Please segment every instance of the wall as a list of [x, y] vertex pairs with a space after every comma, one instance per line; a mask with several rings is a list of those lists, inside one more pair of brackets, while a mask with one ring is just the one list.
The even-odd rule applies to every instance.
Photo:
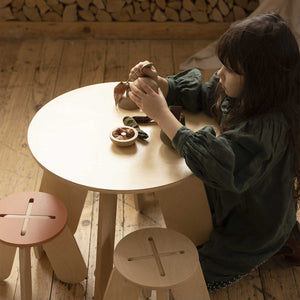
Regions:
[[246, 17], [258, 6], [258, 0], [156, 0], [0, 0], [0, 22], [12, 21], [55, 22], [76, 22], [80, 21], [99, 22], [112, 22], [116, 21], [121, 22], [135, 21], [146, 22], [196, 22], [200, 23], [215, 22], [229, 22]]

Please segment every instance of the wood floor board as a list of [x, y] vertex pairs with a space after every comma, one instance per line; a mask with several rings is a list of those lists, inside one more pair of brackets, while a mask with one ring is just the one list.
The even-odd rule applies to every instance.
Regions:
[[32, 107], [31, 103], [32, 97], [32, 90], [36, 66], [38, 65], [38, 59], [40, 55], [42, 45], [42, 41], [24, 41], [18, 49], [17, 55], [15, 58], [15, 62], [12, 67], [13, 71], [7, 83], [5, 97], [1, 99], [1, 104], [5, 103], [5, 110], [0, 110], [0, 116], [1, 120], [0, 127], [0, 143], [3, 147], [3, 151], [0, 152], [0, 161], [3, 169], [7, 171], [11, 174], [15, 174], [15, 180], [12, 180], [10, 184], [3, 186], [1, 184], [2, 191], [6, 189], [6, 193], [16, 192], [26, 188], [31, 189], [35, 189], [40, 175], [39, 169], [32, 157], [27, 146], [27, 128], [32, 117], [35, 112]]
[[109, 40], [107, 43], [106, 55], [105, 70], [104, 82], [117, 81], [115, 82], [122, 81], [126, 81], [128, 77], [129, 69], [130, 68], [128, 60], [129, 56], [129, 40]]
[[297, 300], [299, 299], [298, 288], [294, 278], [293, 269], [286, 261], [279, 257], [274, 257], [263, 264], [260, 268], [260, 273], [263, 289], [264, 295], [266, 300], [284, 299]]
[[12, 74], [15, 70], [15, 65], [17, 60], [17, 56], [22, 43], [21, 41], [5, 41], [5, 42], [0, 40], [0, 51], [1, 55], [0, 56], [0, 113], [5, 112], [8, 105], [9, 97], [8, 93], [7, 88], [10, 78]]
[[159, 75], [164, 77], [168, 75], [172, 74], [175, 72], [174, 68], [173, 57], [172, 48], [172, 44], [170, 40], [165, 40], [161, 41], [155, 40], [153, 41], [152, 41], [150, 46], [151, 52], [151, 60], [154, 64], [157, 70]]
[[93, 299], [94, 292], [95, 280], [94, 274], [96, 265], [96, 260], [97, 238], [97, 234], [98, 214], [100, 194], [101, 193], [95, 192], [92, 193], [93, 197], [93, 202], [91, 220], [91, 232], [89, 242], [89, 255], [87, 264], [88, 266], [88, 276], [86, 284], [86, 289], [85, 298], [86, 300]]
[[60, 66], [58, 74], [54, 93], [53, 97], [56, 97], [62, 94], [72, 90], [80, 87], [81, 76], [84, 56], [85, 50], [85, 42], [82, 40], [64, 40], [63, 52], [62, 54]]
[[228, 293], [228, 288], [223, 288], [223, 289], [216, 291], [210, 293], [210, 296], [211, 300], [230, 300]]
[[259, 273], [258, 270], [254, 270], [256, 271], [253, 271], [242, 279], [238, 281], [234, 284], [229, 287], [228, 286], [228, 291], [229, 299], [232, 300], [246, 299], [257, 300], [264, 300], [264, 296], [262, 292], [262, 286]]
[[0, 139], [5, 138], [6, 145], [18, 151], [22, 152], [24, 149], [24, 143], [26, 143], [26, 131], [24, 130], [24, 125], [29, 124], [29, 119], [30, 117], [29, 112], [31, 108], [29, 104], [31, 95], [33, 78], [37, 62], [37, 57], [39, 57], [42, 43], [41, 41], [27, 41], [22, 43], [22, 45], [19, 50], [17, 59], [14, 68], [7, 86], [7, 93], [5, 98], [7, 110], [2, 116], [0, 127]]
[[138, 63], [144, 61], [149, 60], [147, 61], [151, 60], [151, 56], [150, 49], [151, 42], [148, 40], [130, 40], [129, 43], [129, 66], [128, 72], [129, 74], [130, 69]]
[[[211, 40], [198, 40], [186, 42], [187, 41], [175, 41], [177, 40], [173, 41], [172, 40], [173, 46], [174, 55], [175, 73], [177, 73], [184, 70], [182, 65], [181, 64], [185, 62], [190, 56], [194, 55], [198, 52], [203, 49], [207, 46], [213, 41]], [[202, 70], [203, 82], [204, 82], [208, 81], [213, 74], [216, 70], [217, 69], [213, 69], [209, 70]]]
[[294, 293], [298, 295], [298, 299], [300, 299], [300, 267], [293, 267], [292, 270], [293, 268], [293, 272], [295, 281], [297, 288], [297, 293]]
[[176, 73], [180, 71], [180, 66], [186, 59], [202, 49], [209, 44], [213, 40], [197, 40], [191, 41], [173, 40], [172, 43], [174, 55], [174, 59], [175, 71]]
[[57, 82], [58, 77], [58, 73], [61, 62], [64, 45], [64, 40], [44, 40], [43, 43], [39, 59], [39, 63], [35, 70], [33, 85], [32, 90], [32, 102], [31, 104], [35, 113], [44, 105], [54, 97], [54, 92], [55, 86]]
[[107, 40], [86, 40], [85, 43], [85, 51], [83, 61], [82, 72], [80, 84], [81, 87], [87, 85], [96, 84], [104, 81], [105, 67], [106, 54]]

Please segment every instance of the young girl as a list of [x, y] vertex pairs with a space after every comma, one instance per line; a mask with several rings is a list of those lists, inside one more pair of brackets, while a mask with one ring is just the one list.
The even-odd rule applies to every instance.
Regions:
[[[157, 81], [160, 87], [158, 94], [140, 80], [140, 90], [131, 83], [129, 96], [150, 118], [154, 119], [171, 140], [174, 147], [185, 160], [188, 167], [204, 182], [213, 219], [214, 228], [209, 240], [198, 248], [200, 260], [208, 289], [212, 290], [226, 286], [246, 274], [272, 256], [283, 246], [296, 223], [296, 206], [299, 195], [300, 166], [299, 162], [300, 148], [300, 111], [300, 62], [298, 45], [286, 22], [277, 14], [266, 14], [256, 16], [234, 23], [224, 35], [220, 38], [217, 49], [218, 56], [223, 65], [219, 71], [214, 74], [209, 82], [203, 83], [199, 69], [191, 69], [166, 78], [159, 77], [155, 68], [144, 68], [143, 72]], [[210, 125], [195, 132], [182, 125], [170, 112], [167, 105], [181, 105], [192, 111], [205, 111], [213, 115], [220, 123], [221, 133], [218, 137]], [[130, 75], [140, 69], [141, 62], [131, 69]]]

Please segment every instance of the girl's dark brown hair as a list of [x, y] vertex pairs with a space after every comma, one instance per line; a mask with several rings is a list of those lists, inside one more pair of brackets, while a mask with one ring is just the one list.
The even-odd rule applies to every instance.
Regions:
[[[283, 113], [289, 125], [290, 131], [291, 141], [294, 148], [295, 156], [296, 198], [299, 198], [300, 168], [300, 57], [297, 42], [287, 23], [277, 14], [270, 13], [247, 18], [241, 21], [233, 23], [226, 33], [220, 38], [217, 48], [217, 53], [221, 63], [238, 74], [243, 74], [245, 79], [242, 95], [239, 99], [231, 102], [231, 109], [225, 122], [221, 124], [222, 130], [233, 128], [242, 122], [255, 116], [271, 111], [279, 111]], [[220, 121], [220, 106], [225, 96], [224, 92], [220, 86], [217, 90], [219, 96], [214, 111]]]

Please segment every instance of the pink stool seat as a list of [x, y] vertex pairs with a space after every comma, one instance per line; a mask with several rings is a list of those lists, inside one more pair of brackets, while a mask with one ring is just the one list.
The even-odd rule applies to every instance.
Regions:
[[0, 200], [0, 241], [11, 246], [22, 247], [29, 247], [42, 244], [50, 240], [59, 234], [65, 226], [67, 219], [67, 210], [64, 204], [58, 199], [52, 195], [40, 192], [24, 192], [10, 195]]
[[0, 242], [7, 245], [0, 245], [1, 253], [8, 262], [3, 264], [5, 266], [0, 266], [1, 274], [8, 274], [16, 251], [11, 250], [11, 246], [15, 247], [19, 247], [20, 278], [21, 300], [32, 300], [31, 260], [30, 250], [32, 246], [42, 245], [56, 237], [62, 232], [66, 225], [67, 217], [67, 210], [64, 204], [57, 198], [50, 194], [39, 192], [23, 192], [10, 195], [0, 200]]

